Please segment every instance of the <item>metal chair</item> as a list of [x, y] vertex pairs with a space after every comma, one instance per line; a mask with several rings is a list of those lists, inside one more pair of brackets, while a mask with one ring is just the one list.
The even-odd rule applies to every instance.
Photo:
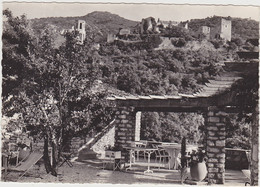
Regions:
[[[131, 146], [136, 147], [145, 148], [147, 146], [147, 142], [145, 141], [134, 141], [136, 142], [132, 142]], [[135, 155], [137, 156], [135, 156], [137, 159], [138, 162], [141, 155], [144, 159], [145, 160], [146, 160], [146, 156], [147, 156], [145, 153], [145, 151], [139, 150], [135, 152], [136, 154]]]
[[[167, 152], [166, 150], [162, 148], [155, 144], [152, 144], [152, 147], [156, 149], [158, 149], [154, 152], [155, 154], [155, 160], [158, 160], [160, 164], [163, 163], [167, 162], [168, 160], [168, 163], [167, 163], [169, 167], [170, 170], [170, 162], [169, 162], [171, 158], [171, 157]], [[160, 166], [159, 164], [159, 168], [160, 170]]]
[[58, 166], [60, 167], [66, 162], [71, 168], [73, 165], [70, 160], [71, 158], [72, 153], [66, 152], [61, 152], [61, 157], [63, 160], [63, 162]]

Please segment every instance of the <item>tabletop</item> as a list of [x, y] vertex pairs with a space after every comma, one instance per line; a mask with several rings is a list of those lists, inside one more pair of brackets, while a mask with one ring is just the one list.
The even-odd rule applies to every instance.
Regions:
[[148, 151], [153, 151], [158, 150], [156, 148], [152, 148], [142, 147], [136, 147], [126, 146], [123, 148], [128, 149], [135, 150], [139, 151], [137, 150]]

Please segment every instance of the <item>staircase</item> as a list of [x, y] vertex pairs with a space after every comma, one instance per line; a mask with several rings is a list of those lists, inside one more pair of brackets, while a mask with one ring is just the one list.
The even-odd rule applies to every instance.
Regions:
[[92, 150], [92, 146], [96, 143], [110, 130], [115, 126], [114, 121], [114, 120], [108, 124], [102, 131], [95, 135], [96, 136], [92, 138], [84, 145], [78, 150], [78, 161], [93, 160], [97, 159], [97, 154], [96, 152]]

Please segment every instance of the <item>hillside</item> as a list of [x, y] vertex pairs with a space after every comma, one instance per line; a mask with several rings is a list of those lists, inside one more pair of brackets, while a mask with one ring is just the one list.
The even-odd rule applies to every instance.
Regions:
[[77, 20], [85, 20], [86, 22], [86, 29], [91, 31], [103, 33], [101, 34], [105, 37], [107, 33], [117, 33], [120, 27], [121, 28], [132, 28], [136, 26], [137, 22], [125, 19], [115, 14], [112, 14], [108, 12], [104, 12], [96, 11], [83, 16], [75, 17], [52, 17], [46, 18], [32, 19], [32, 27], [38, 32], [42, 30], [44, 28], [49, 24], [50, 25], [56, 26], [58, 31], [60, 31], [63, 29], [70, 29], [75, 24]]
[[[224, 17], [222, 18], [228, 19], [232, 21], [232, 38], [238, 38], [238, 37], [244, 40], [248, 39], [249, 38], [259, 38], [259, 22], [258, 22], [254, 20], [238, 18]], [[191, 19], [189, 22], [189, 29], [191, 29], [193, 31], [197, 31], [200, 26], [206, 26], [213, 27], [217, 24], [220, 17], [218, 16], [214, 16], [212, 17], [208, 17], [204, 19]]]

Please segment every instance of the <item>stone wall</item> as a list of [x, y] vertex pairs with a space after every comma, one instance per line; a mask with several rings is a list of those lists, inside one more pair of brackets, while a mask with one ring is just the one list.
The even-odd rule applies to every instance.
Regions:
[[72, 153], [72, 157], [74, 157], [78, 156], [78, 152], [79, 148], [83, 146], [86, 142], [86, 139], [84, 138], [78, 137], [74, 137], [71, 139], [70, 152]]
[[[123, 108], [118, 108], [118, 111], [116, 112], [115, 125], [115, 147], [119, 147], [118, 148], [123, 150], [124, 145], [125, 146], [129, 146], [130, 144], [130, 142], [135, 140], [135, 121], [136, 113], [134, 112], [134, 108], [128, 107], [121, 107]], [[128, 157], [128, 153], [126, 151], [122, 151], [122, 157], [128, 160], [127, 155]]]
[[92, 146], [93, 150], [94, 151], [98, 153], [103, 153], [105, 151], [105, 147], [108, 146], [112, 146], [112, 148], [115, 144], [115, 127], [114, 127], [108, 131], [103, 137]]
[[219, 112], [219, 110], [218, 109], [214, 107], [210, 107], [208, 113], [207, 112], [206, 129], [207, 133], [206, 142], [206, 151], [208, 158], [207, 166], [208, 168], [208, 176], [207, 176], [209, 184], [224, 184], [225, 178], [224, 174], [225, 172], [225, 117], [227, 114], [223, 112]]
[[211, 28], [210, 34], [210, 38], [212, 39], [216, 39], [216, 35], [217, 36], [225, 40], [230, 41], [231, 39], [231, 22], [232, 21], [228, 20], [222, 18], [219, 18], [217, 25], [215, 27]]

